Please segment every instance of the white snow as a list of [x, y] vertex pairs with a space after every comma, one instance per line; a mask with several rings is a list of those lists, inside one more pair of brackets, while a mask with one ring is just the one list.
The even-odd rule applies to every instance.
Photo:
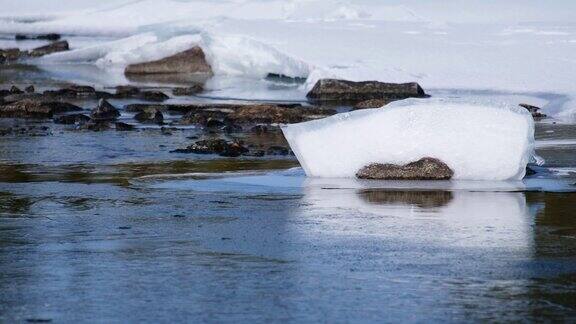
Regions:
[[[576, 39], [576, 1], [558, 0], [554, 4], [533, 0], [466, 0], [449, 2], [437, 0], [426, 1], [406, 0], [111, 0], [104, 1], [87, 0], [0, 0], [0, 34], [59, 32], [71, 40], [71, 53], [52, 55], [43, 59], [43, 64], [74, 62], [86, 62], [121, 75], [124, 66], [160, 55], [174, 54], [187, 45], [198, 44], [205, 49], [217, 76], [241, 76], [251, 78], [261, 78], [270, 72], [311, 78], [300, 90], [300, 100], [317, 79], [327, 76], [356, 80], [376, 80], [388, 82], [418, 81], [425, 89], [468, 89], [520, 94], [540, 94], [546, 97], [562, 98], [545, 104], [543, 113], [568, 120], [576, 120]], [[74, 36], [103, 37], [111, 38], [108, 42], [76, 42]], [[237, 97], [230, 86], [228, 96]]]
[[439, 158], [455, 171], [454, 180], [518, 180], [524, 178], [526, 165], [534, 157], [534, 123], [530, 114], [524, 109], [511, 106], [492, 106], [461, 102], [451, 102], [439, 100], [406, 100], [377, 109], [370, 109], [338, 114], [328, 118], [284, 126], [283, 132], [307, 175], [311, 177], [353, 177], [360, 168], [372, 163], [390, 163], [403, 165], [426, 157]]

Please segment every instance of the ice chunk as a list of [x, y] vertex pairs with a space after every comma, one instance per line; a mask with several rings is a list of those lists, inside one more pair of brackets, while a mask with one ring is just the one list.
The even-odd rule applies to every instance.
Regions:
[[324, 119], [283, 126], [283, 131], [290, 145], [308, 176], [315, 177], [353, 177], [359, 169], [371, 163], [390, 163], [402, 165], [426, 157], [438, 158], [450, 166], [455, 173], [453, 179], [480, 180], [516, 180], [524, 178], [526, 165], [534, 155], [534, 123], [530, 114], [524, 109], [518, 107], [481, 104], [424, 99], [411, 99], [394, 103], [379, 109], [371, 109], [339, 114]]

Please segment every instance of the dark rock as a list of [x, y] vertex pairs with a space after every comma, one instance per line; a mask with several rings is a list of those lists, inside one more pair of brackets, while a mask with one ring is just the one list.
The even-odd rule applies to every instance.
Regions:
[[2, 58], [2, 63], [15, 61], [22, 57], [22, 56], [26, 53], [19, 50], [21, 49], [15, 48], [11, 48], [7, 49], [0, 49], [0, 58]]
[[134, 86], [127, 85], [123, 85], [121, 86], [117, 86], [116, 88], [116, 92], [114, 96], [114, 97], [119, 98], [130, 98], [138, 96], [140, 93], [140, 89]]
[[164, 101], [170, 98], [167, 95], [160, 91], [143, 91], [137, 96], [140, 98], [144, 100], [151, 101]]
[[370, 99], [372, 100], [367, 100], [360, 102], [353, 107], [355, 110], [362, 109], [381, 108], [381, 107], [386, 105], [391, 102], [391, 100], [385, 99]]
[[223, 139], [210, 139], [198, 141], [184, 149], [178, 149], [171, 152], [176, 153], [184, 153], [207, 154], [218, 154], [225, 157], [237, 157], [243, 154], [248, 152], [248, 149], [243, 146], [237, 142], [230, 142]]
[[203, 89], [202, 85], [198, 84], [194, 84], [193, 86], [181, 88], [176, 88], [172, 90], [173, 95], [178, 96], [190, 96], [199, 93], [203, 91]]
[[529, 166], [528, 167], [527, 165], [526, 170], [525, 176], [531, 176], [537, 174], [537, 173], [534, 169]]
[[65, 41], [59, 41], [51, 43], [47, 45], [36, 48], [28, 52], [28, 56], [29, 55], [33, 57], [38, 57], [58, 52], [67, 51], [69, 50], [69, 46], [68, 42], [64, 40]]
[[64, 115], [56, 117], [54, 117], [53, 122], [59, 124], [66, 124], [68, 125], [77, 124], [81, 125], [86, 123], [90, 121], [90, 117], [87, 116], [83, 114], [70, 114], [68, 115]]
[[120, 116], [120, 112], [112, 105], [104, 99], [100, 99], [96, 108], [93, 109], [91, 113], [91, 118], [97, 121], [101, 121], [112, 120], [116, 119]]
[[35, 91], [35, 87], [32, 85], [27, 86], [24, 90], [27, 93], [34, 93]]
[[83, 124], [81, 128], [84, 129], [94, 131], [102, 131], [109, 130], [110, 128], [110, 124], [108, 121], [98, 120], [90, 120], [90, 121], [84, 124]]
[[60, 39], [61, 35], [54, 33], [50, 33], [48, 34], [32, 35], [34, 36], [19, 34], [15, 35], [15, 40], [31, 40], [29, 39], [45, 40], [56, 41]]
[[23, 100], [17, 102], [11, 103], [6, 105], [0, 106], [0, 118], [51, 118], [54, 113], [53, 108], [45, 103], [37, 101], [31, 100]]
[[50, 101], [48, 100], [50, 99], [45, 97], [40, 94], [34, 93], [19, 93], [13, 94], [10, 92], [11, 93], [3, 98], [4, 102], [8, 103], [15, 102], [23, 100], [31, 100], [46, 101]]
[[169, 128], [165, 127], [161, 127], [161, 133], [162, 135], [171, 136], [172, 134], [172, 130]]
[[519, 104], [519, 106], [528, 110], [532, 115], [532, 117], [537, 118], [543, 118], [548, 116], [539, 112], [539, 111], [541, 108], [539, 107], [523, 103]]
[[168, 105], [154, 104], [129, 104], [124, 107], [125, 111], [129, 112], [133, 112], [137, 113], [145, 111], [159, 111], [163, 112], [167, 111], [169, 106]]
[[356, 82], [344, 80], [330, 79], [322, 79], [317, 82], [311, 91], [307, 94], [307, 98], [313, 102], [341, 104], [355, 104], [364, 101], [374, 99], [399, 100], [409, 98], [423, 98], [427, 96], [422, 88], [416, 83], [405, 83], [401, 84], [391, 83], [386, 83], [375, 81], [370, 81]]
[[65, 88], [60, 89], [56, 90], [50, 90], [44, 91], [43, 96], [56, 99], [60, 100], [63, 99], [107, 99], [113, 96], [109, 92], [97, 91], [91, 86], [72, 85]]
[[159, 60], [135, 64], [132, 64], [126, 67], [125, 74], [179, 74], [183, 73], [194, 74], [204, 74], [213, 75], [212, 70], [206, 59], [204, 52], [200, 47], [196, 46], [190, 49], [165, 58]]
[[273, 81], [292, 84], [302, 84], [306, 82], [306, 78], [304, 77], [293, 77], [282, 74], [272, 73], [268, 73], [265, 79], [272, 81]]
[[271, 146], [266, 150], [266, 154], [268, 155], [277, 156], [284, 156], [289, 155], [290, 152], [288, 148], [280, 146]]
[[208, 118], [205, 125], [208, 128], [213, 128], [211, 129], [217, 128], [221, 128], [225, 126], [225, 123], [220, 120], [213, 118]]
[[135, 129], [136, 128], [132, 125], [120, 122], [116, 122], [115, 125], [116, 132], [117, 131], [131, 131]]
[[84, 110], [82, 108], [70, 103], [64, 102], [48, 101], [50, 102], [44, 102], [42, 103], [52, 108], [54, 114], [64, 113], [69, 112], [80, 111]]
[[356, 177], [363, 179], [394, 180], [447, 180], [451, 179], [454, 173], [450, 167], [438, 159], [426, 157], [419, 160], [402, 166], [391, 164], [385, 164], [375, 163], [364, 167], [357, 172]]
[[140, 112], [135, 115], [134, 119], [142, 123], [146, 123], [163, 124], [164, 118], [163, 114], [159, 110], [153, 109], [149, 109]]
[[12, 86], [9, 91], [11, 95], [12, 94], [21, 94], [24, 92], [18, 88], [19, 87], [13, 86]]
[[268, 132], [268, 127], [267, 127], [264, 125], [257, 125], [251, 128], [251, 132], [257, 134], [257, 135], [261, 135]]
[[221, 128], [222, 131], [226, 133], [238, 133], [243, 131], [243, 129], [241, 126], [232, 124], [230, 124]]

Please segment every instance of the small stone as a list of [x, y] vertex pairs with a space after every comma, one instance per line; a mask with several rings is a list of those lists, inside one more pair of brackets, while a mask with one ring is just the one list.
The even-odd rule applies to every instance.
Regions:
[[159, 124], [159, 125], [163, 124], [164, 118], [162, 112], [159, 111], [155, 109], [148, 109], [137, 113], [134, 117], [134, 119], [142, 123], [150, 123]]
[[12, 94], [21, 94], [24, 92], [17, 87], [13, 85], [13, 87], [12, 85], [9, 91]]
[[91, 118], [97, 121], [113, 120], [118, 118], [120, 116], [120, 112], [112, 105], [104, 99], [100, 99], [96, 108], [92, 109]]

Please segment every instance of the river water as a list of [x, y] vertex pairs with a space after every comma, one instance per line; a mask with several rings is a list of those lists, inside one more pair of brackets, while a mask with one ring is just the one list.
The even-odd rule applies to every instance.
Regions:
[[[576, 320], [576, 126], [547, 119], [537, 122], [537, 152], [547, 161], [538, 174], [520, 182], [387, 182], [305, 178], [295, 158], [230, 159], [211, 156], [169, 154], [202, 132], [194, 127], [181, 127], [164, 133], [157, 127], [142, 127], [136, 132], [80, 132], [50, 122], [2, 119], [0, 127], [48, 126], [49, 136], [8, 135], [0, 137], [0, 321], [108, 322], [331, 322], [431, 322]], [[219, 102], [248, 95], [252, 98], [299, 101], [302, 92], [293, 86], [250, 80], [232, 96], [227, 87], [239, 80], [215, 80], [221, 87], [205, 96], [189, 98], [187, 102]], [[38, 89], [53, 87], [67, 81], [99, 80], [89, 72], [56, 74], [57, 68], [41, 69], [31, 66], [0, 70], [1, 88], [33, 82]], [[434, 96], [484, 98], [503, 101], [545, 104], [563, 101], [552, 94], [527, 94], [439, 89], [430, 91]], [[132, 121], [131, 113], [123, 113], [121, 120]], [[130, 101], [112, 101], [118, 107]], [[83, 102], [83, 106], [92, 108], [95, 102]], [[276, 141], [273, 136], [262, 140]]]

